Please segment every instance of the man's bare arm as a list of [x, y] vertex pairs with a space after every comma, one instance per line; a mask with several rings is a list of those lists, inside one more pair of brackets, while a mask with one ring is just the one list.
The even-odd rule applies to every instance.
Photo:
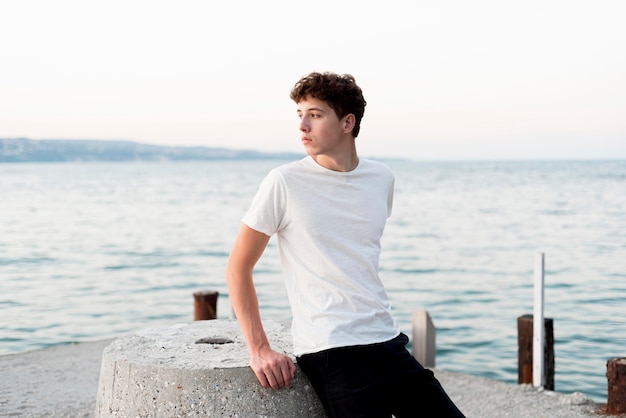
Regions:
[[231, 302], [241, 328], [247, 343], [250, 356], [250, 365], [262, 386], [276, 388], [286, 387], [290, 385], [296, 371], [296, 367], [290, 358], [271, 349], [268, 339], [262, 325], [257, 296], [253, 281], [253, 269], [268, 244], [270, 237], [243, 224], [240, 229], [238, 236], [228, 261], [226, 276]]

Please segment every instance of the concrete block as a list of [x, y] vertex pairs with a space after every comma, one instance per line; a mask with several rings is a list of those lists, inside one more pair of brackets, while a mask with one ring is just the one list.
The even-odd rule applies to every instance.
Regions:
[[[150, 328], [116, 339], [103, 351], [95, 413], [96, 417], [244, 417], [326, 417], [323, 408], [314, 390], [306, 377], [299, 369], [291, 387], [278, 390], [263, 388], [248, 365], [249, 359], [246, 345], [237, 322], [229, 320], [209, 320], [176, 325], [168, 328]], [[265, 330], [274, 349], [287, 354], [292, 352], [291, 334], [288, 325], [275, 321], [264, 321]]]

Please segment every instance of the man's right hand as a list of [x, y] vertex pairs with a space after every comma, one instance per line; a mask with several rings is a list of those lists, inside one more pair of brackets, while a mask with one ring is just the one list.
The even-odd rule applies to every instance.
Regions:
[[277, 352], [269, 348], [250, 356], [250, 365], [257, 377], [263, 387], [270, 387], [274, 389], [289, 387], [296, 373], [296, 367], [292, 359], [287, 356]]

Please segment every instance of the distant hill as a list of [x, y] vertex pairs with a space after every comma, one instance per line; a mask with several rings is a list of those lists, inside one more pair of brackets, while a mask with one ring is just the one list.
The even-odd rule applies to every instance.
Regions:
[[251, 150], [238, 150], [225, 148], [162, 146], [143, 144], [130, 141], [86, 140], [34, 140], [23, 138], [0, 139], [0, 162], [58, 162], [81, 161], [85, 162], [94, 161], [164, 161], [207, 160], [266, 159], [301, 158], [303, 154], [287, 153], [267, 153]]

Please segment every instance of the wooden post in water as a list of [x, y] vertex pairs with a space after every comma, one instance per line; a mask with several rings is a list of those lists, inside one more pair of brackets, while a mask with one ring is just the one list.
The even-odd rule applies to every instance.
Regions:
[[619, 414], [626, 413], [626, 357], [610, 359], [607, 363], [607, 372], [606, 374], [608, 382], [608, 396], [606, 414]]
[[216, 291], [206, 291], [202, 292], [197, 292], [193, 294], [194, 298], [194, 320], [211, 320], [217, 318], [217, 301], [219, 293]]
[[435, 368], [436, 340], [436, 329], [427, 311], [421, 309], [413, 310], [413, 334], [412, 351], [415, 358], [424, 368]]
[[[533, 384], [533, 332], [534, 326], [533, 315], [527, 314], [522, 316], [518, 317], [517, 323], [518, 329], [518, 384]], [[546, 340], [544, 355], [545, 389], [554, 390], [555, 385], [554, 381], [555, 369], [554, 344], [553, 321], [551, 318], [544, 318], [545, 342]]]

